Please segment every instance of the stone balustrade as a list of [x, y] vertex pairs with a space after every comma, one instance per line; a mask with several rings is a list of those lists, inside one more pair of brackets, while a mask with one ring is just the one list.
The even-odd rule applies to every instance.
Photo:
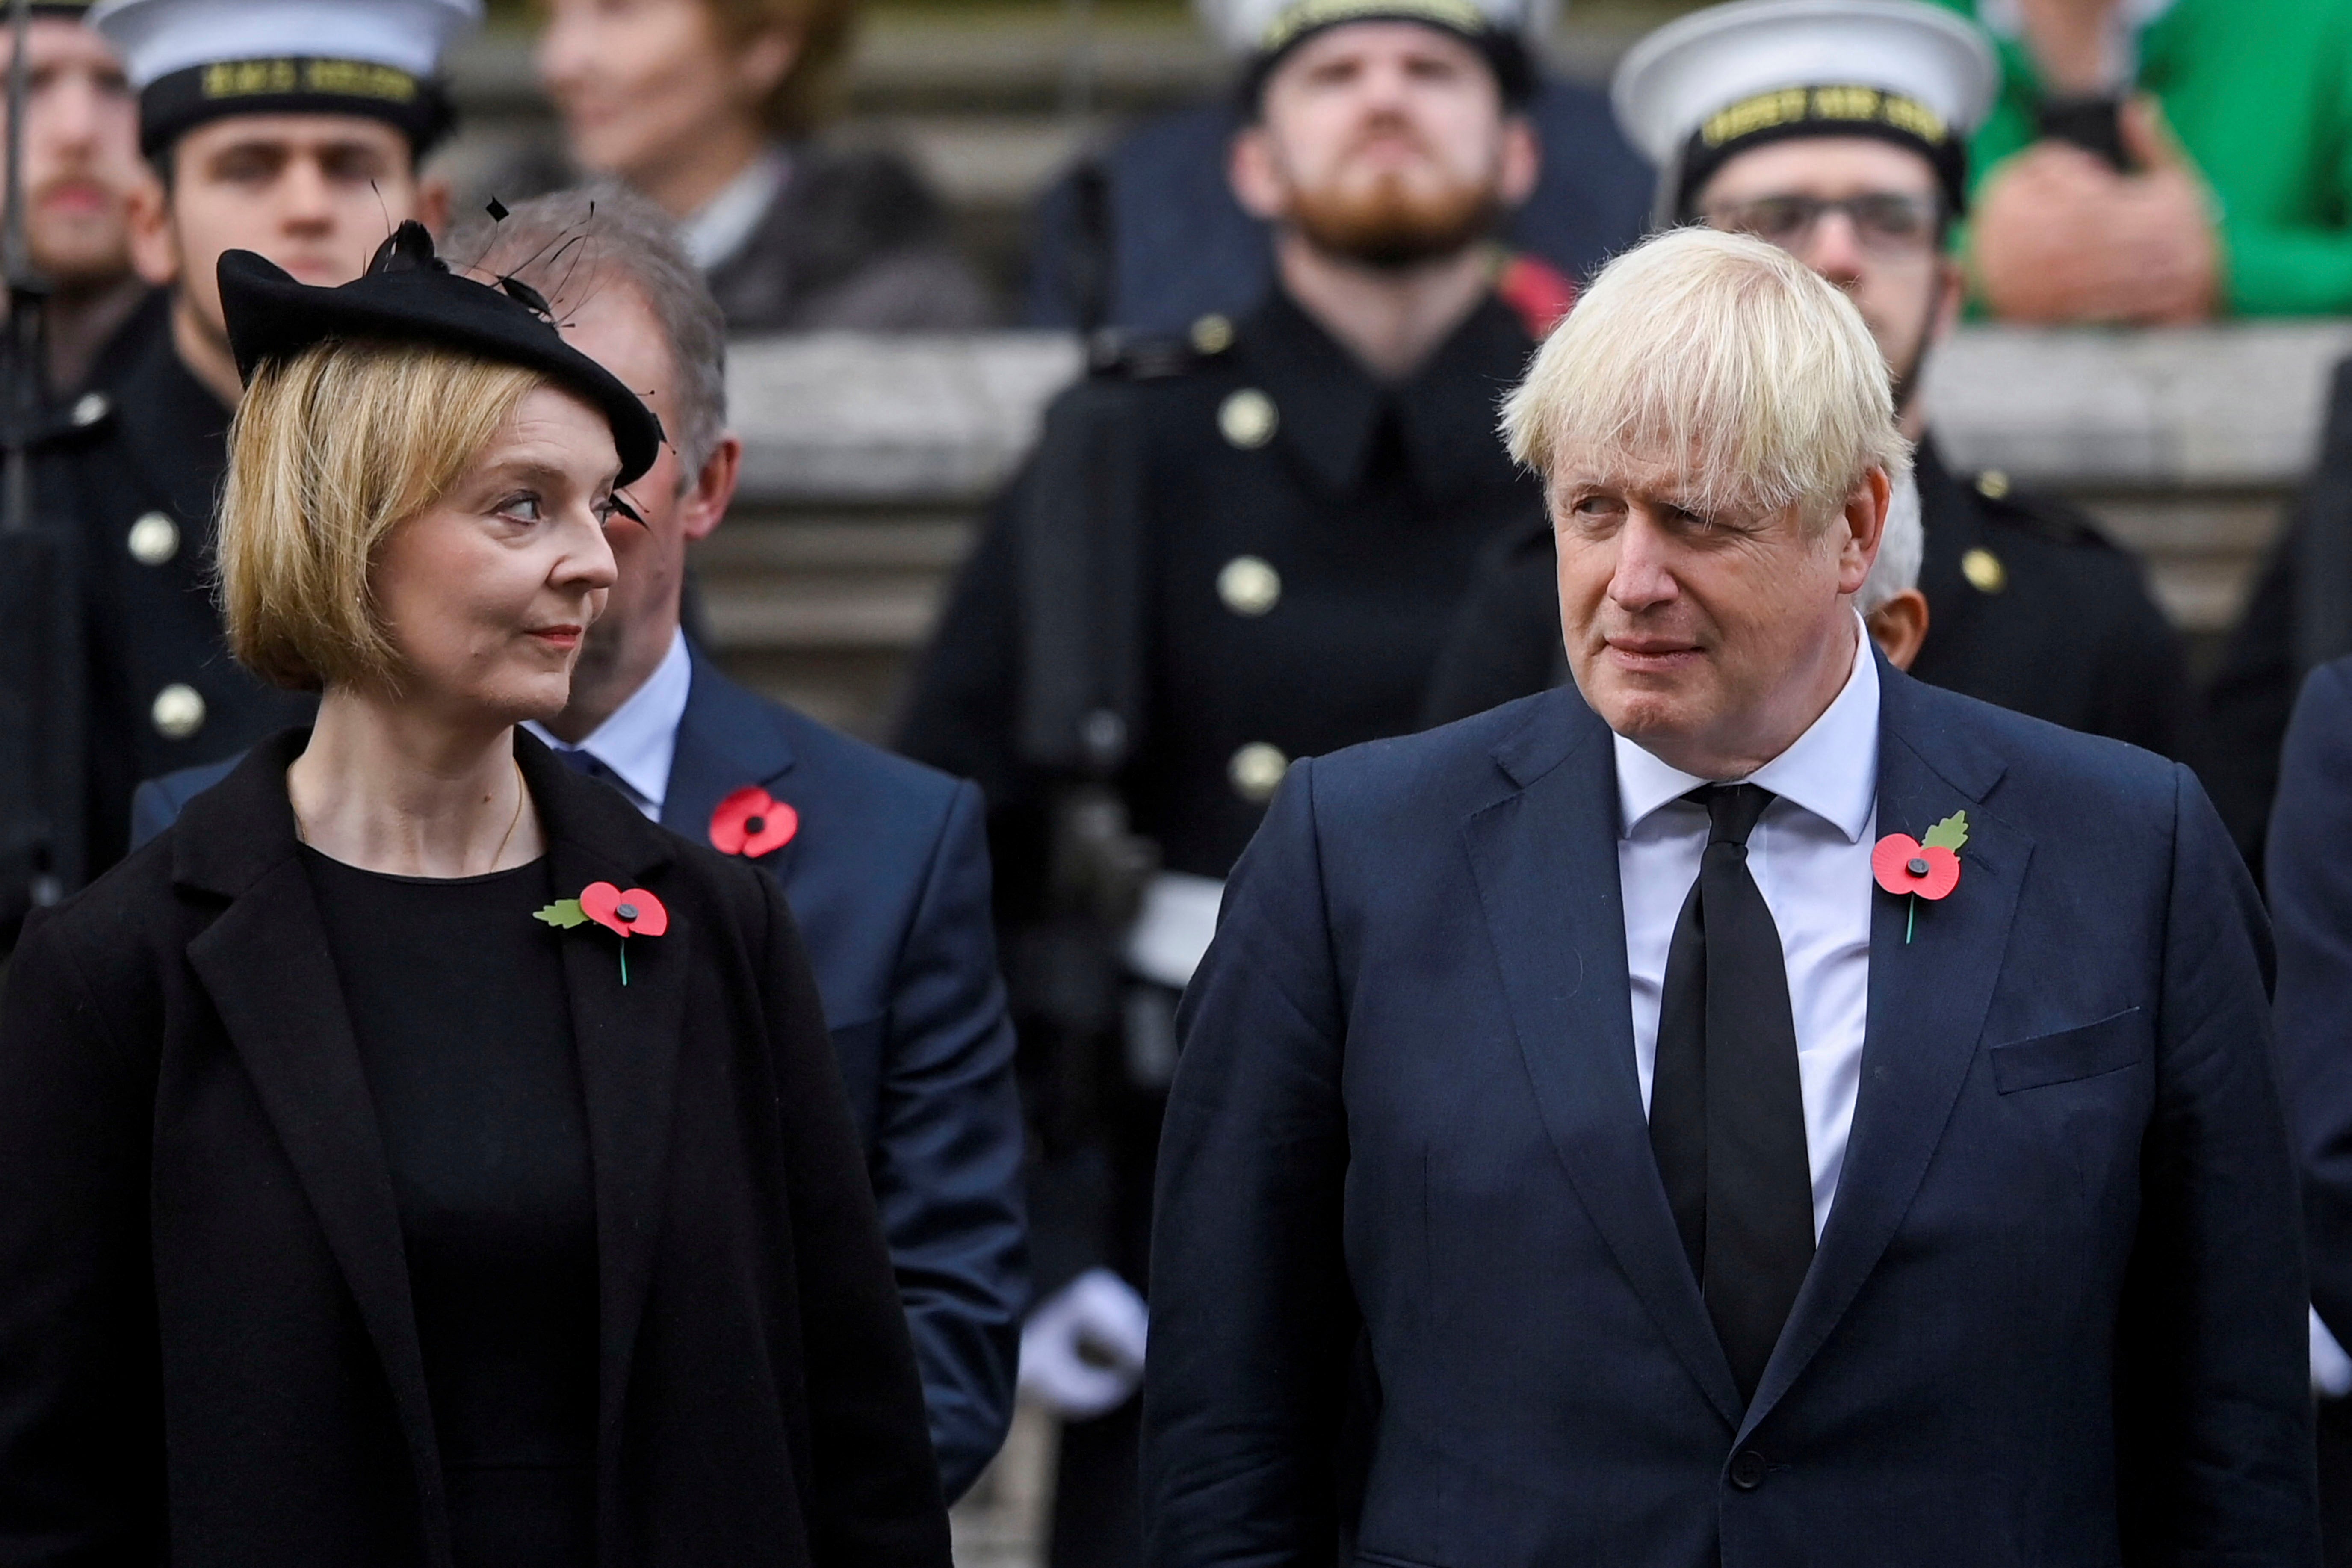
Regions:
[[[885, 725], [908, 655], [922, 639], [984, 501], [1021, 459], [1046, 400], [1079, 371], [1077, 344], [1057, 334], [1007, 333], [957, 339], [830, 336], [736, 343], [731, 352], [730, 395], [746, 449], [743, 491], [733, 519], [696, 555], [710, 626], [724, 658], [745, 677], [834, 721], [871, 734]], [[2290, 495], [2315, 457], [2330, 368], [2352, 352], [2352, 321], [2235, 325], [2154, 332], [1967, 328], [1939, 356], [1927, 387], [1935, 429], [1955, 466], [1992, 469], [2079, 500], [2147, 563], [2160, 602], [2206, 647], [2230, 624]]]

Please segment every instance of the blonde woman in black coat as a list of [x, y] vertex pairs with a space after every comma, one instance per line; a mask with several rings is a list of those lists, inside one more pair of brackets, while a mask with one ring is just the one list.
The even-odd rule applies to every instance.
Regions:
[[660, 439], [642, 404], [518, 297], [447, 273], [408, 225], [363, 279], [310, 289], [244, 252], [223, 258], [220, 281], [247, 392], [234, 431], [219, 531], [223, 596], [236, 656], [268, 679], [322, 689], [317, 726], [261, 746], [161, 838], [26, 931], [0, 1004], [0, 1560], [233, 1568], [948, 1565], [948, 1537], [907, 1334], [799, 937], [772, 879], [666, 834], [515, 729], [562, 708], [578, 645], [614, 575], [603, 530]]

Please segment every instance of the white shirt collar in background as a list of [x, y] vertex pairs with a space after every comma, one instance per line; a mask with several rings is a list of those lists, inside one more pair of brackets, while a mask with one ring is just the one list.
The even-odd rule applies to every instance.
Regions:
[[695, 213], [679, 221], [676, 230], [679, 241], [695, 263], [707, 271], [733, 258], [749, 241], [789, 178], [792, 159], [781, 146], [770, 145], [740, 174]]
[[682, 631], [677, 632], [662, 661], [649, 679], [575, 749], [552, 735], [534, 721], [525, 726], [539, 739], [559, 751], [583, 751], [615, 774], [643, 815], [658, 822], [675, 755], [677, 729], [688, 703], [692, 676], [691, 660]]

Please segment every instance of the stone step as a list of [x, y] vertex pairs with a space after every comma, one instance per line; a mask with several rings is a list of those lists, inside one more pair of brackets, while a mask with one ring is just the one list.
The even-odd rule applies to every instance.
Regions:
[[[747, 445], [743, 493], [735, 515], [694, 557], [720, 656], [748, 679], [830, 721], [870, 735], [885, 730], [909, 654], [921, 644], [983, 506], [1032, 442], [1044, 403], [1079, 369], [1076, 342], [1061, 335], [1007, 333], [974, 337], [867, 339], [845, 335], [740, 342], [732, 349], [730, 396]], [[2329, 370], [2352, 351], [2352, 322], [2292, 322], [2144, 332], [1966, 328], [1938, 359], [1927, 388], [1937, 434], [1951, 461], [2073, 496], [2147, 565], [2158, 601], [2206, 650], [2233, 619], [2289, 497], [2315, 458]]]

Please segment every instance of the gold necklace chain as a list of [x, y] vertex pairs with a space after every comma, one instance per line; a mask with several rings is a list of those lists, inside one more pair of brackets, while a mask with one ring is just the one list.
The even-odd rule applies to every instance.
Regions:
[[[493, 855], [490, 871], [494, 873], [519, 825], [523, 805], [528, 797], [528, 789], [518, 760], [511, 763], [517, 781], [517, 799], [510, 821]], [[299, 810], [293, 806], [289, 794], [289, 804], [299, 842], [307, 847], [310, 846], [310, 840]]]

